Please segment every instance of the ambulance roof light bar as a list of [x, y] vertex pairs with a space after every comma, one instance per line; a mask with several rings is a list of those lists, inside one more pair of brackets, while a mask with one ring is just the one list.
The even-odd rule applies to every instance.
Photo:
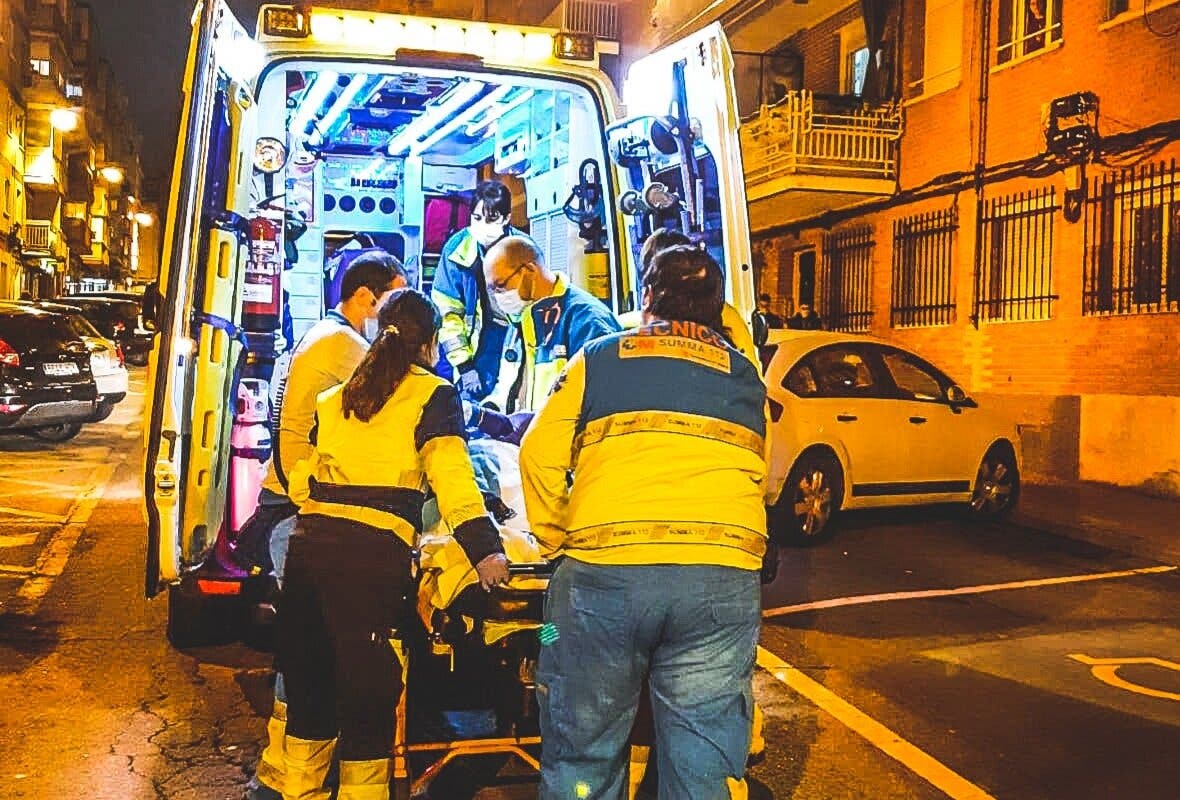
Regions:
[[310, 14], [306, 7], [297, 6], [265, 6], [262, 11], [263, 19], [263, 31], [265, 35], [292, 38], [306, 38], [311, 35]]

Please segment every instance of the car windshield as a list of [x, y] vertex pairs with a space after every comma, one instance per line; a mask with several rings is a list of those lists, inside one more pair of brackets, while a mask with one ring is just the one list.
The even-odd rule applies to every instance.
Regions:
[[138, 308], [133, 302], [127, 301], [103, 300], [91, 300], [72, 298], [67, 303], [81, 308], [84, 315], [91, 321], [108, 324], [121, 321], [125, 326], [134, 326], [138, 316]]

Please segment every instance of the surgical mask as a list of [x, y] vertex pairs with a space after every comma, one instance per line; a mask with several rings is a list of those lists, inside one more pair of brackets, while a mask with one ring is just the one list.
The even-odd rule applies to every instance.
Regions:
[[496, 306], [505, 314], [511, 317], [518, 317], [525, 309], [528, 303], [521, 297], [519, 289], [514, 288], [507, 290], [495, 292], [491, 295]]
[[469, 227], [472, 236], [479, 244], [486, 248], [494, 244], [505, 235], [505, 224], [502, 222], [494, 223], [478, 222], [472, 221]]
[[364, 319], [362, 335], [371, 345], [376, 340], [379, 330], [379, 324], [376, 317]]

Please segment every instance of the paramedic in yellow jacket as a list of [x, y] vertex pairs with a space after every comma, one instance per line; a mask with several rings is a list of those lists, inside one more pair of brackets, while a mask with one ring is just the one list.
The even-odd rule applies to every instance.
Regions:
[[399, 644], [390, 634], [414, 610], [411, 551], [422, 528], [422, 508], [428, 488], [435, 492], [442, 517], [488, 589], [509, 579], [498, 531], [487, 516], [466, 448], [460, 401], [455, 387], [429, 371], [438, 358], [439, 312], [424, 295], [408, 288], [394, 292], [379, 313], [377, 338], [349, 381], [318, 396], [313, 453], [292, 468], [289, 496], [299, 507], [297, 532], [291, 539], [278, 623], [278, 655], [286, 679], [288, 699], [284, 800], [327, 800], [331, 794], [324, 786], [334, 747], [340, 750], [339, 800], [384, 800], [388, 798], [397, 704], [401, 692]]
[[527, 236], [509, 235], [489, 249], [484, 258], [483, 268], [492, 303], [504, 312], [512, 324], [504, 344], [500, 379], [491, 398], [504, 413], [535, 410], [542, 402], [569, 359], [596, 338], [619, 331], [619, 323], [606, 305], [570, 281], [566, 275], [549, 270], [539, 246]]
[[626, 792], [627, 744], [644, 675], [650, 676], [661, 797], [706, 800], [747, 796], [743, 776], [751, 733], [753, 665], [760, 622], [759, 570], [766, 547], [766, 519], [762, 489], [766, 474], [766, 393], [756, 367], [721, 335], [721, 270], [707, 254], [689, 245], [659, 251], [643, 278], [644, 325], [594, 342], [572, 360], [525, 436], [521, 453], [522, 482], [529, 521], [544, 553], [561, 558], [549, 586], [545, 620], [556, 640], [541, 649], [538, 674], [543, 750], [540, 799], [619, 798]]

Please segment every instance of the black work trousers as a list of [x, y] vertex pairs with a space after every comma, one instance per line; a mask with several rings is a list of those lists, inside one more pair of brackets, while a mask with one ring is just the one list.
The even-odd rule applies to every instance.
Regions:
[[402, 689], [401, 668], [390, 642], [391, 632], [413, 612], [410, 547], [393, 534], [335, 518], [311, 515], [298, 518], [296, 533], [291, 538], [278, 617], [277, 665], [285, 677], [288, 706], [287, 735], [303, 739], [326, 740], [338, 737], [337, 754], [342, 761], [364, 761], [390, 757], [394, 737], [396, 706]]

